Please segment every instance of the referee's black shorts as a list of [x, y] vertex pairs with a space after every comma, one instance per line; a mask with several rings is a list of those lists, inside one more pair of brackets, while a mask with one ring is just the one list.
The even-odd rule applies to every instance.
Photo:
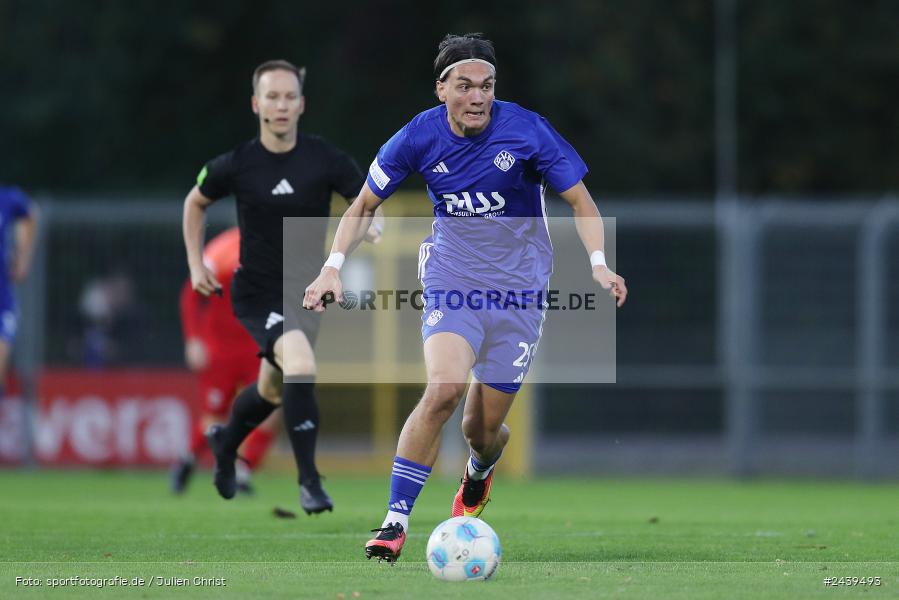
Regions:
[[239, 268], [232, 281], [231, 288], [232, 306], [234, 314], [255, 341], [260, 349], [259, 356], [264, 358], [277, 368], [281, 368], [274, 359], [274, 344], [286, 331], [298, 329], [303, 332], [314, 349], [321, 320], [321, 313], [305, 310], [297, 302], [297, 306], [285, 302], [280, 281], [271, 286], [260, 286], [249, 281]]

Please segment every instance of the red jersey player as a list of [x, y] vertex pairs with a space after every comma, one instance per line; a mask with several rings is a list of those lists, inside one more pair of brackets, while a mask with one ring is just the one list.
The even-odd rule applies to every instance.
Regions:
[[[185, 360], [188, 367], [199, 375], [202, 404], [202, 415], [193, 426], [189, 450], [172, 468], [170, 483], [173, 493], [180, 494], [185, 490], [198, 458], [208, 448], [204, 433], [211, 424], [227, 421], [232, 401], [241, 389], [255, 381], [259, 370], [258, 350], [255, 342], [232, 314], [230, 286], [235, 269], [239, 266], [239, 231], [236, 227], [227, 230], [214, 238], [206, 245], [203, 256], [204, 262], [222, 284], [221, 295], [203, 296], [193, 291], [189, 280], [185, 282], [180, 295], [180, 309], [185, 345]], [[273, 440], [273, 427], [270, 418], [253, 432], [243, 445], [241, 455], [250, 472], [256, 468]], [[245, 471], [242, 477], [239, 472], [239, 489], [249, 491], [249, 473]]]

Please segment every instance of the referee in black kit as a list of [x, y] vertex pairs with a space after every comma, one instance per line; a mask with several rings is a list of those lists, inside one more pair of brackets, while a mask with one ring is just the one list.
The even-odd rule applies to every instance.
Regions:
[[[235, 462], [239, 445], [279, 404], [283, 405], [285, 424], [298, 467], [301, 505], [308, 515], [334, 509], [332, 500], [322, 488], [314, 457], [320, 415], [314, 395], [315, 358], [313, 351], [321, 314], [301, 309], [300, 302], [283, 302], [283, 217], [316, 217], [304, 231], [304, 257], [297, 257], [297, 271], [298, 282], [314, 279], [322, 263], [332, 190], [351, 202], [363, 186], [364, 176], [352, 158], [317, 135], [298, 134], [298, 122], [306, 107], [303, 92], [305, 70], [281, 59], [262, 63], [253, 73], [252, 109], [259, 119], [259, 136], [206, 163], [184, 203], [183, 232], [193, 290], [207, 297], [222, 286], [202, 261], [206, 209], [213, 201], [231, 194], [235, 195], [240, 233], [240, 266], [232, 282], [233, 312], [259, 345], [262, 359], [257, 384], [248, 386], [235, 399], [228, 424], [212, 427], [206, 435], [215, 458], [214, 483], [220, 495], [228, 500], [236, 494]], [[379, 214], [366, 239], [378, 242], [381, 219]], [[292, 314], [281, 314], [286, 304]], [[282, 376], [298, 383], [282, 382]]]

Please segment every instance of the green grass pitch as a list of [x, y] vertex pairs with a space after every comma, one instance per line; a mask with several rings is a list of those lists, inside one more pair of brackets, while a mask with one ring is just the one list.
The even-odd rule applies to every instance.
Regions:
[[[337, 505], [334, 514], [278, 520], [271, 512], [275, 505], [298, 510], [296, 486], [287, 475], [260, 475], [257, 496], [225, 502], [216, 496], [208, 473], [199, 473], [185, 497], [171, 497], [163, 473], [0, 471], [0, 597], [108, 597], [113, 598], [238, 597], [351, 599], [358, 598], [730, 598], [899, 597], [899, 485], [831, 482], [604, 479], [545, 479], [529, 482], [506, 481], [499, 472], [491, 502], [483, 516], [496, 529], [503, 546], [503, 563], [492, 581], [452, 584], [432, 579], [423, 557], [431, 528], [446, 517], [457, 483], [432, 477], [416, 506], [411, 533], [400, 562], [394, 567], [364, 560], [362, 546], [371, 528], [380, 525], [387, 494], [387, 477], [367, 478], [331, 477], [326, 484]], [[151, 580], [145, 587], [48, 587], [47, 578], [116, 578]], [[880, 585], [825, 587], [826, 577], [880, 577]], [[185, 578], [191, 585], [180, 587], [156, 585], [156, 577]], [[225, 587], [193, 585], [194, 577], [225, 578]], [[16, 576], [43, 580], [41, 587], [16, 585]]]

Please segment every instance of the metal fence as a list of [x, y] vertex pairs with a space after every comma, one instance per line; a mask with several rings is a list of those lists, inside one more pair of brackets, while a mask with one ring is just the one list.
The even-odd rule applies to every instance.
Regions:
[[[534, 465], [538, 472], [699, 473], [898, 476], [899, 441], [899, 201], [746, 198], [717, 209], [710, 200], [612, 200], [601, 204], [602, 213], [616, 217], [618, 269], [627, 278], [632, 297], [618, 316], [618, 374], [615, 386], [540, 386], [536, 391]], [[15, 360], [27, 383], [41, 365], [95, 368], [141, 365], [179, 365], [183, 359], [176, 293], [186, 274], [180, 230], [180, 204], [148, 201], [57, 201], [41, 199], [44, 222], [34, 272], [20, 292], [22, 322]], [[217, 231], [233, 223], [233, 205], [224, 202], [211, 212], [210, 231]], [[342, 417], [347, 436], [364, 441], [365, 425]], [[552, 205], [552, 214], [567, 215], [567, 206]], [[359, 419], [371, 418], [371, 412], [359, 409]]]
[[630, 473], [730, 472], [737, 475], [796, 474], [877, 477], [899, 475], [899, 318], [899, 204], [896, 199], [821, 201], [751, 197], [717, 209], [712, 202], [616, 202], [605, 205], [604, 212], [617, 217], [619, 269], [628, 278], [632, 299], [618, 320], [618, 385], [594, 390], [542, 389], [542, 449], [542, 471], [573, 466], [571, 456], [590, 456], [577, 469]]

